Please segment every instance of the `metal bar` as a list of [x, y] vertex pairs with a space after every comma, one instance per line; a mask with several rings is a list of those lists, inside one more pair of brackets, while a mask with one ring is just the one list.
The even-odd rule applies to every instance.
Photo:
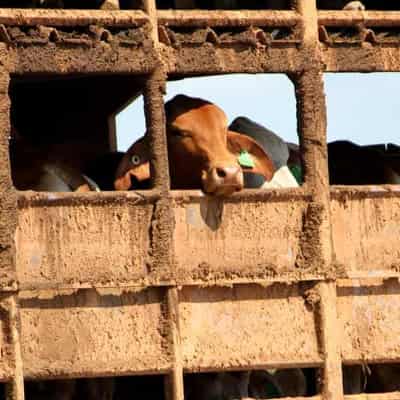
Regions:
[[[304, 173], [306, 190], [312, 193], [312, 200], [307, 211], [303, 229], [304, 233], [301, 244], [303, 257], [296, 261], [299, 266], [307, 268], [308, 272], [315, 271], [326, 271], [330, 269], [331, 260], [329, 184], [327, 162], [326, 127], [326, 108], [322, 74], [318, 69], [318, 60], [314, 59], [314, 68], [310, 59], [310, 69], [301, 74], [295, 81], [297, 105], [298, 130], [300, 134], [300, 146], [303, 158]], [[309, 38], [304, 41], [311, 43], [315, 37], [315, 33], [304, 33]], [[313, 45], [310, 45], [310, 53], [315, 54]]]
[[345, 358], [345, 355], [342, 360], [342, 361], [344, 365], [359, 365], [368, 363], [369, 364], [399, 364], [400, 362], [400, 355], [399, 355], [392, 358], [374, 358], [373, 356], [369, 356], [358, 359], [349, 359]]
[[382, 27], [400, 27], [400, 11], [362, 11], [318, 11], [318, 24], [327, 26], [338, 27], [352, 26], [361, 23], [371, 27], [375, 26]]
[[344, 400], [399, 400], [400, 398], [400, 392], [389, 392], [391, 393], [370, 394], [366, 394], [348, 395], [344, 396]]
[[375, 186], [369, 185], [371, 186], [330, 186], [331, 199], [339, 199], [344, 197], [356, 200], [360, 199], [389, 198], [396, 198], [400, 197], [400, 185], [383, 185]]
[[173, 400], [184, 400], [184, 391], [183, 372], [181, 350], [179, 323], [179, 293], [177, 287], [172, 287], [167, 290], [167, 298], [170, 327], [170, 338], [172, 350], [173, 363], [173, 367], [167, 381], [167, 398]]
[[278, 27], [292, 27], [301, 21], [299, 14], [293, 11], [281, 11], [271, 10], [267, 11], [257, 10], [224, 11], [186, 10], [162, 10], [157, 11], [158, 23], [161, 25], [169, 25], [183, 27], [237, 27], [253, 25], [259, 27], [263, 26]]
[[[16, 289], [15, 252], [15, 244], [14, 239], [17, 223], [17, 207], [16, 194], [12, 184], [11, 176], [9, 150], [10, 126], [10, 110], [9, 87], [10, 78], [9, 73], [2, 65], [0, 68], [0, 160], [1, 164], [0, 173], [0, 249], [0, 263], [1, 267], [0, 282], [0, 288]], [[5, 65], [8, 61], [7, 56], [2, 50], [1, 55]]]
[[128, 204], [137, 205], [153, 203], [160, 199], [160, 196], [158, 192], [154, 190], [150, 190], [148, 191], [107, 192], [101, 192], [101, 194], [95, 192], [89, 192], [85, 193], [81, 192], [61, 193], [63, 192], [45, 192], [21, 191], [17, 192], [18, 206], [19, 209], [34, 207], [51, 207], [70, 206], [93, 205], [120, 204]]
[[340, 350], [340, 345], [338, 335], [334, 334], [337, 330], [336, 290], [336, 285], [332, 282], [321, 282], [315, 286], [320, 297], [318, 312], [318, 316], [320, 325], [321, 345], [325, 358], [323, 372], [323, 396], [324, 400], [338, 400], [343, 398], [342, 369], [342, 364]]
[[25, 400], [24, 391], [24, 387], [23, 364], [21, 355], [21, 351], [19, 335], [18, 319], [18, 307], [16, 299], [16, 294], [14, 294], [6, 301], [8, 308], [8, 322], [9, 338], [13, 359], [14, 369], [14, 373], [11, 381], [6, 384], [6, 396], [7, 400]]
[[206, 368], [207, 367], [184, 368], [184, 373], [211, 373], [215, 372], [238, 371], [259, 370], [272, 369], [283, 369], [306, 368], [319, 368], [323, 367], [323, 360], [322, 360], [311, 362], [303, 362], [289, 361], [285, 362], [279, 361], [274, 362], [272, 359], [270, 362], [264, 364], [260, 364], [242, 365], [238, 366], [230, 365], [231, 366], [224, 365], [220, 367]]
[[155, 205], [153, 212], [152, 224], [150, 233], [151, 253], [148, 265], [149, 271], [153, 273], [161, 280], [167, 280], [171, 273], [174, 267], [173, 252], [174, 217], [172, 200], [169, 194], [170, 184], [165, 117], [163, 93], [165, 93], [166, 75], [162, 64], [160, 63], [155, 70], [146, 80], [143, 96], [144, 100], [145, 113], [147, 134], [149, 138], [150, 154], [151, 179], [155, 190], [159, 191], [161, 198]]
[[144, 0], [144, 9], [147, 14], [148, 14], [152, 27], [152, 32], [151, 34], [153, 42], [156, 47], [158, 46], [158, 39], [157, 18], [157, 9], [155, 0]]
[[297, 7], [299, 12], [302, 17], [302, 29], [303, 43], [312, 46], [316, 46], [318, 42], [318, 34], [317, 17], [316, 0], [297, 0]]
[[24, 26], [40, 25], [63, 26], [83, 26], [92, 24], [96, 24], [117, 27], [130, 27], [144, 24], [144, 23], [150, 20], [142, 10], [121, 11], [101, 10], [58, 10], [36, 9], [25, 10], [23, 9], [0, 9], [0, 24]]
[[[320, 396], [313, 396], [309, 397], [280, 397], [279, 400], [322, 400], [322, 397]], [[244, 398], [241, 400], [253, 400], [253, 398]], [[270, 400], [274, 400], [274, 398], [267, 398]], [[264, 400], [262, 399], [257, 399], [260, 400]], [[389, 400], [391, 400], [390, 398]]]
[[[269, 202], [300, 201], [309, 201], [311, 195], [301, 187], [300, 188], [275, 190], [271, 189], [248, 189], [234, 194], [228, 198], [224, 199], [225, 204], [241, 202], [249, 202], [256, 201]], [[197, 203], [206, 197], [200, 190], [187, 190], [183, 191], [179, 190], [172, 190], [171, 195], [175, 201], [179, 201], [185, 203]]]
[[[82, 289], [136, 289], [144, 289], [150, 286], [155, 287], [169, 286], [180, 277], [180, 283], [186, 287], [191, 286], [205, 286], [204, 279], [196, 279], [189, 277], [182, 282], [181, 276], [175, 277], [172, 273], [170, 279], [165, 281], [159, 280], [152, 282], [147, 279], [132, 281], [123, 281], [113, 284], [98, 282], [84, 282], [68, 284], [64, 282], [53, 282], [50, 284], [42, 284], [37, 282], [20, 284], [19, 287], [22, 292], [58, 291], [74, 291]], [[264, 278], [254, 278], [253, 276], [245, 277], [235, 277], [231, 279], [210, 279], [208, 283], [210, 285], [217, 284], [221, 286], [240, 285], [256, 284], [263, 285], [269, 285], [273, 283], [288, 283], [311, 282], [321, 281], [324, 277], [324, 273], [312, 275], [310, 274], [299, 275], [297, 272], [292, 274], [288, 273]], [[395, 278], [396, 279], [400, 278], [400, 273], [382, 270], [352, 272], [345, 272], [349, 279], [363, 280], [367, 282], [373, 282], [378, 279], [382, 280]], [[349, 363], [354, 364], [364, 361], [364, 359], [358, 360], [348, 360]], [[385, 360], [379, 360], [379, 362], [393, 362], [392, 358]], [[277, 367], [275, 362], [271, 361], [268, 365]], [[400, 355], [398, 361], [400, 363]]]
[[[306, 217], [304, 229], [307, 239], [302, 245], [303, 249], [304, 267], [314, 269], [320, 268], [326, 272], [332, 267], [332, 256], [330, 216], [329, 181], [327, 164], [326, 115], [326, 105], [324, 93], [324, 87], [318, 48], [319, 39], [316, 0], [299, 0], [298, 7], [303, 19], [302, 26], [303, 46], [310, 52], [310, 58], [306, 70], [298, 78], [295, 83], [298, 108], [298, 125], [301, 136], [300, 142], [305, 170], [305, 184], [313, 194], [313, 201], [310, 205], [310, 211]], [[324, 400], [338, 400], [343, 398], [342, 369], [339, 344], [335, 335], [331, 335], [337, 325], [336, 306], [336, 284], [325, 281], [318, 283], [315, 287], [316, 293], [319, 298], [316, 317], [319, 328], [320, 350], [324, 357], [322, 392]]]
[[83, 370], [69, 372], [69, 370], [64, 370], [48, 368], [46, 372], [38, 373], [29, 370], [24, 373], [24, 378], [31, 381], [34, 380], [38, 381], [45, 380], [62, 380], [77, 379], [106, 378], [110, 378], [122, 376], [133, 376], [138, 377], [143, 376], [166, 375], [170, 372], [169, 368], [140, 369], [142, 370], [131, 368], [122, 368], [113, 371], [105, 370], [101, 371], [101, 373], [93, 371], [90, 365], [87, 369]]
[[327, 201], [327, 190], [329, 187], [328, 170], [326, 161], [327, 157], [326, 134], [326, 105], [324, 92], [323, 79], [318, 53], [318, 32], [315, 0], [301, 0], [298, 7], [303, 15], [303, 46], [309, 48], [310, 56], [306, 71], [299, 75], [295, 82], [297, 105], [297, 111], [298, 131], [300, 135], [300, 145], [304, 159], [305, 173], [305, 184], [316, 196], [321, 198], [325, 195]]
[[150, 161], [152, 178], [155, 188], [159, 190], [168, 191], [170, 186], [168, 166], [167, 141], [166, 142], [165, 121], [163, 95], [165, 92], [166, 76], [162, 69], [160, 67], [150, 75], [146, 82], [143, 95], [144, 101], [146, 123], [147, 135], [149, 136], [151, 157]]
[[[181, 275], [175, 276], [171, 273], [170, 280], [164, 280], [150, 281], [147, 279], [138, 279], [135, 281], [123, 281], [111, 284], [107, 283], [89, 281], [77, 283], [68, 284], [64, 282], [53, 282], [49, 284], [33, 282], [23, 283], [19, 285], [20, 290], [25, 292], [56, 291], [74, 291], [82, 289], [127, 289], [144, 289], [150, 287], [161, 287], [170, 286], [178, 280], [180, 284], [184, 284], [185, 287], [190, 286], [205, 286], [204, 279], [193, 279], [189, 276], [183, 281]], [[284, 274], [265, 279], [257, 279], [252, 276], [248, 277], [237, 277], [230, 279], [221, 279], [209, 280], [209, 285], [217, 284], [221, 286], [226, 286], [243, 284], [244, 285], [253, 283], [263, 285], [268, 285], [274, 283], [294, 283], [307, 281], [308, 282], [319, 281], [323, 279], [323, 275], [306, 275], [299, 277], [299, 275], [294, 273], [293, 275], [288, 274]], [[384, 278], [389, 278], [393, 276], [385, 275]]]

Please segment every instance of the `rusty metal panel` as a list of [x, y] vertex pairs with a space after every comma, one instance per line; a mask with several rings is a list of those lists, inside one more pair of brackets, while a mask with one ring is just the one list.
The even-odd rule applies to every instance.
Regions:
[[364, 276], [374, 276], [374, 270], [377, 274], [387, 272], [397, 273], [400, 269], [400, 198], [398, 193], [375, 187], [375, 189], [359, 189], [356, 193], [355, 189], [335, 189], [332, 193], [333, 199], [331, 203], [331, 221], [333, 245], [337, 263], [341, 265], [349, 276], [356, 276], [358, 271], [362, 271]]
[[400, 71], [400, 46], [397, 44], [390, 46], [386, 45], [382, 46], [360, 45], [351, 47], [350, 46], [336, 47], [332, 47], [321, 45], [321, 54], [326, 67], [325, 72], [374, 72], [387, 71], [396, 72]]
[[20, 47], [12, 48], [9, 53], [11, 61], [10, 68], [13, 73], [20, 74], [36, 73], [69, 74], [83, 73], [92, 74], [96, 73], [109, 74], [138, 74], [149, 73], [154, 67], [154, 61], [155, 59], [148, 49], [138, 48], [133, 46], [127, 47], [123, 47], [104, 45], [93, 46], [89, 45], [80, 45], [61, 48], [56, 51], [52, 46], [43, 46], [31, 45]]
[[338, 295], [337, 299], [338, 317], [341, 334], [341, 344], [342, 358], [344, 362], [366, 361], [379, 362], [400, 361], [400, 287], [398, 279], [378, 280], [360, 281], [354, 280], [342, 282], [337, 290]]
[[201, 196], [188, 201], [177, 199], [175, 211], [175, 254], [177, 262], [178, 276], [179, 280], [202, 279], [210, 281], [214, 278], [227, 279], [245, 277], [273, 277], [280, 274], [284, 275], [294, 272], [294, 267], [299, 248], [299, 243], [302, 231], [302, 217], [306, 202], [299, 197], [290, 201], [247, 201], [239, 202], [222, 201]]
[[[210, 43], [206, 43], [200, 46], [194, 46], [190, 44], [173, 47], [162, 44], [162, 56], [169, 73], [187, 75], [200, 73], [205, 74], [236, 73], [234, 72], [249, 73], [264, 73], [268, 72], [285, 73], [289, 71], [301, 71], [304, 67], [303, 59], [300, 57], [300, 53], [296, 45], [286, 48], [271, 48], [261, 52], [259, 48], [246, 47], [240, 44], [237, 45], [216, 47]], [[195, 61], [200, 59], [202, 60], [201, 65]], [[245, 47], [238, 52], [239, 46]]]
[[148, 73], [154, 70], [158, 58], [151, 41], [151, 25], [148, 17], [143, 11], [133, 10], [128, 13], [122, 11], [80, 10], [17, 10], [0, 8], [0, 46], [7, 54], [8, 58], [7, 67], [11, 73], [21, 74], [42, 73], [67, 74], [72, 73], [124, 73], [139, 74]]
[[37, 195], [37, 199], [42, 199], [45, 203], [34, 204], [28, 199], [27, 203], [20, 206], [16, 236], [17, 260], [17, 275], [22, 288], [55, 287], [70, 285], [100, 284], [110, 286], [119, 282], [140, 281], [146, 278], [147, 271], [146, 264], [149, 248], [149, 229], [153, 208], [152, 204], [133, 204], [139, 200], [137, 196], [125, 198], [126, 202], [104, 197], [99, 204], [76, 202], [73, 196], [51, 194], [47, 195]]
[[318, 344], [313, 310], [307, 306], [299, 287], [295, 285], [273, 284], [267, 287], [253, 285], [241, 285], [231, 288], [213, 287], [207, 288], [187, 287], [181, 290], [179, 307], [183, 365], [186, 370], [213, 369], [251, 367], [315, 364], [322, 362], [318, 350]]
[[135, 292], [113, 290], [98, 292], [92, 289], [75, 292], [26, 292], [21, 295], [20, 305], [21, 323], [21, 343], [25, 377], [97, 376], [118, 375], [137, 373], [152, 373], [163, 372], [169, 368], [169, 352], [165, 340], [166, 324], [163, 312], [164, 295], [162, 289], [151, 289]]

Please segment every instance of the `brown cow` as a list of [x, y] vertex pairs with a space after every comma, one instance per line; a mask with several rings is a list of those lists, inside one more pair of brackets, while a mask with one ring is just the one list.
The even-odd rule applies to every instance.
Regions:
[[[178, 95], [165, 104], [166, 118], [166, 128], [168, 147], [170, 176], [172, 189], [201, 189], [208, 195], [229, 195], [243, 188], [243, 172], [238, 160], [241, 152], [247, 152], [254, 165], [248, 167], [250, 172], [262, 174], [268, 182], [274, 174], [273, 162], [260, 146], [252, 139], [244, 135], [228, 130], [226, 114], [218, 107], [207, 101], [182, 95]], [[117, 171], [115, 185], [116, 190], [129, 190], [136, 183], [149, 179], [149, 154], [146, 136], [129, 148]]]

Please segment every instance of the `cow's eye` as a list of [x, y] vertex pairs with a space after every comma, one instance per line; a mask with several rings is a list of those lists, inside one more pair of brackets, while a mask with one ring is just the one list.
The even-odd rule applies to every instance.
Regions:
[[136, 166], [140, 164], [140, 160], [141, 161], [139, 156], [138, 155], [134, 155], [131, 157], [131, 161], [134, 166]]
[[187, 136], [186, 132], [176, 128], [172, 127], [169, 128], [170, 133], [173, 137], [182, 138], [186, 136]]

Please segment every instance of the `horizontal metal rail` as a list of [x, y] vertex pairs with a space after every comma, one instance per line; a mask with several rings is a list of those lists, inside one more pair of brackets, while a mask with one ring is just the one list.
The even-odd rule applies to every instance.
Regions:
[[250, 10], [232, 11], [215, 11], [193, 10], [159, 10], [157, 13], [157, 19], [159, 24], [183, 27], [232, 27], [255, 26], [260, 27], [264, 26], [279, 27], [293, 27], [301, 21], [300, 15], [293, 11], [279, 11], [273, 10], [263, 11], [259, 10], [255, 11]]
[[337, 27], [353, 26], [360, 23], [372, 27], [376, 26], [379, 27], [400, 27], [400, 11], [394, 11], [386, 12], [380, 11], [318, 11], [318, 24], [323, 25]]
[[398, 400], [400, 397], [400, 392], [389, 392], [391, 393], [370, 394], [347, 395], [343, 398], [346, 400]]
[[36, 9], [29, 10], [21, 9], [4, 9], [0, 8], [0, 24], [14, 25], [19, 26], [45, 25], [58, 26], [81, 26], [93, 24], [106, 25], [111, 25], [117, 27], [129, 27], [139, 25], [149, 21], [147, 14], [140, 10], [120, 11], [86, 10], [58, 10]]

